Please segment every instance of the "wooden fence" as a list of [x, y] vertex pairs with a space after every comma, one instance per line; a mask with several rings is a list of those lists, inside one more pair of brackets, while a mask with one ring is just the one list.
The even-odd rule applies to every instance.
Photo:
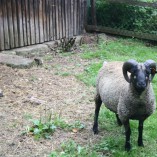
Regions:
[[[95, 21], [94, 17], [96, 17], [95, 6], [94, 4], [92, 7], [91, 5], [91, 12], [92, 24], [90, 25], [86, 25], [86, 29], [87, 31], [102, 32], [112, 34], [125, 36], [141, 38], [142, 39], [152, 40], [157, 41], [157, 34], [155, 33], [153, 34], [150, 32], [147, 33], [143, 32], [139, 32], [132, 30], [132, 31], [122, 28], [115, 28], [111, 26], [112, 27], [99, 25], [98, 26], [97, 22], [92, 22]], [[148, 2], [144, 2], [137, 0], [107, 0], [105, 1], [111, 4], [124, 4], [128, 6], [135, 6], [143, 8], [145, 7], [147, 8], [151, 8], [155, 10], [157, 9], [157, 2], [151, 2], [153, 3]], [[153, 30], [156, 32], [157, 32], [157, 25], [156, 25], [155, 26]], [[156, 11], [154, 14], [155, 19], [157, 18]], [[151, 14], [151, 12], [146, 13], [149, 14]], [[155, 22], [154, 20], [155, 25], [156, 24], [156, 20]], [[152, 25], [152, 23], [149, 24]], [[108, 15], [103, 15], [106, 16]], [[132, 16], [131, 14], [130, 17]], [[118, 16], [118, 13], [117, 14]]]
[[0, 50], [4, 50], [31, 45], [41, 43], [48, 41], [60, 39], [64, 37], [69, 38], [81, 34], [84, 30], [84, 24], [86, 16], [86, 0], [0, 0]]

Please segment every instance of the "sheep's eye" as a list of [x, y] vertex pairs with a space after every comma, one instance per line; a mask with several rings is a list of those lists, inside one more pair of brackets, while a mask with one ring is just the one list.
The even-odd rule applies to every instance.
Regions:
[[136, 76], [132, 77], [135, 79], [136, 79]]

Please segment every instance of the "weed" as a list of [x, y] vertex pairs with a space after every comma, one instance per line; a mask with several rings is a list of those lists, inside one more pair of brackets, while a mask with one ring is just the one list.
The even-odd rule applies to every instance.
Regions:
[[72, 140], [68, 141], [64, 143], [61, 144], [61, 148], [51, 153], [50, 157], [84, 157], [82, 156], [87, 157], [99, 157], [95, 154], [97, 153], [93, 151], [88, 151], [90, 150], [86, 147], [83, 147], [77, 144]]
[[[55, 116], [53, 120], [52, 119], [52, 114], [50, 113], [45, 113], [45, 117], [44, 119], [30, 119], [30, 121], [32, 124], [32, 126], [31, 127], [27, 126], [25, 130], [22, 134], [33, 135], [36, 140], [40, 139], [42, 137], [46, 139], [50, 139], [52, 134], [54, 133], [57, 128], [63, 129], [63, 130], [67, 131], [71, 131], [75, 133], [79, 132], [80, 131], [85, 128], [85, 125], [79, 121], [75, 121], [75, 122], [71, 124], [67, 123], [59, 116]], [[48, 116], [47, 118], [46, 116], [47, 114]]]
[[51, 117], [52, 115], [53, 114], [49, 114], [48, 120], [47, 118], [45, 121], [40, 118], [40, 120], [36, 119], [30, 119], [31, 123], [32, 121], [32, 126], [30, 127], [27, 126], [25, 133], [28, 134], [32, 134], [36, 140], [37, 139], [38, 139], [42, 137], [48, 139], [50, 138], [50, 134], [51, 136], [54, 132], [56, 128], [56, 127], [53, 122]]

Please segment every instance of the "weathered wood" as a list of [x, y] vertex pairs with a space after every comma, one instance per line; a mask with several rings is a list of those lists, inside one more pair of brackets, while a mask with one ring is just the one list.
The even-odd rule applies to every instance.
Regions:
[[[77, 0], [74, 0], [74, 17], [78, 17], [77, 14]], [[77, 35], [77, 18], [74, 18], [74, 35]]]
[[25, 19], [26, 17], [26, 30], [27, 28], [26, 32], [27, 40], [27, 45], [31, 45], [31, 37], [30, 32], [31, 34], [30, 29], [30, 10], [29, 12], [30, 9], [29, 4], [29, 0], [25, 0], [25, 8], [26, 12], [25, 17], [26, 15]]
[[59, 20], [58, 18], [59, 22], [59, 38], [61, 39], [63, 37], [62, 32], [62, 15], [61, 11], [62, 13], [61, 6], [61, 2], [63, 1], [59, 0], [58, 1], [58, 5], [59, 17], [58, 16]]
[[3, 16], [3, 20], [4, 24], [3, 22], [4, 26], [4, 37], [5, 49], [10, 49], [9, 36], [8, 22], [7, 9], [6, 4], [8, 3], [4, 0], [1, 2], [3, 2], [2, 6]]
[[59, 9], [58, 4], [58, 0], [56, 0], [56, 11], [55, 9], [56, 13], [56, 39], [59, 39], [60, 37], [60, 33], [59, 30], [60, 32], [59, 27], [59, 14], [58, 9], [59, 11], [58, 7]]
[[52, 6], [52, 10], [53, 14], [52, 12], [53, 16], [53, 40], [56, 40], [57, 39], [56, 35], [57, 37], [56, 32], [56, 2], [57, 1], [53, 0]]
[[39, 0], [34, 0], [34, 13], [35, 27], [35, 43], [39, 43], [40, 39], [39, 32]]
[[19, 47], [20, 47], [24, 46], [23, 33], [22, 19], [21, 3], [21, 0], [17, 0], [17, 13], [18, 17], [17, 15], [18, 25], [17, 24], [18, 28], [18, 33], [19, 35], [18, 34], [19, 42]]
[[50, 39], [50, 5], [49, 0], [46, 0], [46, 10], [45, 8], [46, 14], [46, 23], [47, 23], [46, 27], [47, 31], [46, 30], [47, 36], [46, 42], [47, 41], [51, 40]]
[[78, 0], [77, 2], [77, 18], [78, 16], [77, 21], [77, 34], [79, 34], [79, 30], [80, 22], [80, 4]]
[[85, 27], [87, 24], [87, 2], [88, 1], [84, 0], [84, 15], [83, 22], [84, 20], [83, 25], [83, 30], [85, 33]]
[[71, 12], [71, 24], [70, 28], [72, 36], [74, 36], [74, 2], [75, 1], [71, 0], [71, 10], [70, 8]]
[[44, 41], [47, 41], [47, 28], [46, 15], [46, 0], [43, 0], [43, 4], [42, 7], [43, 5], [42, 11], [43, 9], [43, 23], [44, 37]]
[[80, 7], [82, 11], [81, 10], [80, 17], [80, 22], [81, 20], [80, 25], [80, 33], [83, 33], [83, 28], [84, 24], [83, 26], [84, 19], [83, 21], [84, 17], [83, 14], [84, 16], [84, 0], [81, 0], [81, 4], [80, 2], [81, 6]]
[[14, 48], [14, 37], [13, 26], [12, 13], [12, 9], [11, 5], [12, 7], [11, 0], [8, 0], [6, 5], [7, 5], [8, 19], [8, 24], [9, 36], [10, 44], [10, 48]]
[[62, 0], [61, 4], [62, 6], [61, 5], [62, 9], [62, 34], [63, 36], [61, 37], [65, 37], [66, 35], [66, 30], [65, 32], [66, 27], [65, 20], [66, 20], [65, 11], [65, 0]]
[[118, 29], [107, 27], [102, 26], [86, 25], [86, 30], [88, 31], [101, 32], [113, 34], [127, 36], [134, 37], [142, 39], [152, 40], [156, 40], [157, 42], [157, 35], [154, 34], [144, 33], [137, 32], [125, 30]]
[[43, 2], [42, 4], [43, 1], [42, 0], [38, 0], [39, 2], [39, 33], [40, 39], [40, 43], [43, 43], [44, 41], [44, 36], [43, 23], [43, 7], [42, 9]]
[[23, 30], [23, 34], [24, 44], [25, 46], [28, 45], [27, 40], [27, 24], [26, 17], [26, 13], [25, 0], [20, 1], [23, 3], [21, 3], [22, 7], [22, 22]]
[[30, 37], [31, 41], [31, 44], [35, 44], [35, 31], [34, 18], [34, 0], [29, 0], [29, 6], [30, 16], [30, 20], [29, 18], [30, 22], [30, 35], [31, 39]]
[[52, 0], [50, 2], [50, 33], [49, 37], [50, 35], [50, 40], [53, 40], [53, 13], [52, 12], [53, 4]]
[[83, 5], [82, 4], [82, 0], [6, 0], [0, 0], [0, 50], [9, 49], [29, 45], [41, 43], [52, 40], [60, 39], [64, 37], [69, 38], [79, 34], [83, 28], [83, 23], [82, 23], [84, 16], [84, 9], [82, 10]]
[[2, 0], [0, 0], [0, 50], [4, 50], [5, 49], [4, 44], [4, 35], [3, 22], [3, 18], [2, 5]]

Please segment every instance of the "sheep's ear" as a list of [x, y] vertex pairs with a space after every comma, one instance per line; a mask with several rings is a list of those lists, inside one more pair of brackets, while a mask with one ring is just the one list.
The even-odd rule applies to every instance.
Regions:
[[151, 78], [150, 80], [151, 82], [157, 72], [156, 69], [156, 62], [152, 60], [148, 60], [143, 64], [147, 67], [145, 68], [149, 68], [151, 71]]
[[128, 83], [130, 83], [130, 79], [127, 73], [128, 72], [130, 72], [131, 74], [133, 67], [134, 67], [138, 64], [135, 60], [131, 59], [131, 60], [126, 61], [128, 62], [124, 62], [122, 70], [123, 70], [123, 75], [125, 79]]

